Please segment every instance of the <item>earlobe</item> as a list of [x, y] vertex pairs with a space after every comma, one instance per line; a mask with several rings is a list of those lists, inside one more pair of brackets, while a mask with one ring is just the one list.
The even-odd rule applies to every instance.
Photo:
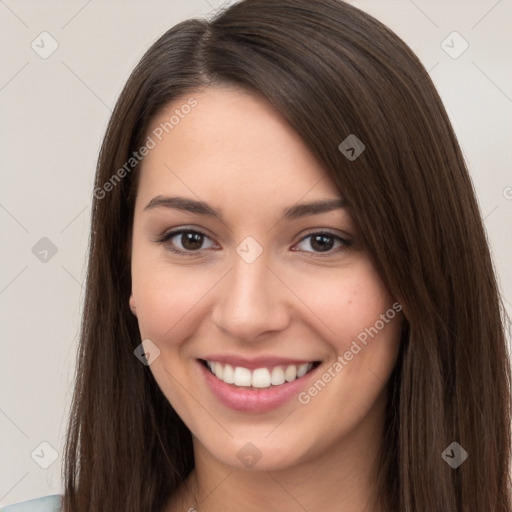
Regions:
[[136, 307], [135, 300], [132, 293], [130, 296], [129, 301], [129, 305], [132, 312], [136, 317]]

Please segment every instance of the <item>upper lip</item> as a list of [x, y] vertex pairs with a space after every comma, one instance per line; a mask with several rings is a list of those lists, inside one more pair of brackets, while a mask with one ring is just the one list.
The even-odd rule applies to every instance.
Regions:
[[229, 364], [234, 367], [241, 367], [253, 370], [258, 368], [279, 366], [296, 365], [298, 366], [303, 364], [317, 362], [319, 359], [302, 359], [286, 358], [274, 356], [260, 356], [252, 358], [248, 358], [231, 354], [212, 354], [201, 358], [201, 360], [218, 362], [226, 364]]

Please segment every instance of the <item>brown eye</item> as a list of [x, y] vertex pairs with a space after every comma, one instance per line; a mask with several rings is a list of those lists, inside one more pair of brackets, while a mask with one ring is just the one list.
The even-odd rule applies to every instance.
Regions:
[[[297, 245], [302, 250], [306, 252], [321, 253], [337, 253], [347, 249], [352, 245], [352, 241], [348, 240], [329, 232], [319, 232], [310, 234], [303, 238]], [[338, 250], [332, 251], [333, 247]], [[311, 250], [309, 251], [308, 246]]]
[[320, 252], [324, 252], [330, 250], [334, 245], [334, 237], [327, 235], [322, 234], [318, 234], [311, 237], [311, 247]]
[[[214, 244], [209, 237], [203, 233], [195, 230], [187, 229], [179, 229], [181, 230], [176, 230], [166, 233], [161, 239], [157, 240], [160, 243], [165, 244], [170, 251], [182, 254], [198, 253], [205, 249], [211, 248]], [[204, 247], [205, 241], [209, 241], [209, 245], [205, 246]]]
[[181, 234], [180, 241], [184, 249], [193, 251], [199, 249], [203, 242], [203, 235], [199, 233], [191, 232], [186, 232]]

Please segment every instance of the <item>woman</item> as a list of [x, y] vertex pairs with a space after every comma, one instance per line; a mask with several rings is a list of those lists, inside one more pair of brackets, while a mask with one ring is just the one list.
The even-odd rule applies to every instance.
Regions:
[[438, 94], [422, 64], [397, 36], [370, 16], [339, 0], [244, 0], [209, 21], [187, 20], [168, 31], [150, 48], [128, 80], [113, 113], [101, 151], [96, 178], [88, 278], [75, 391], [66, 447], [64, 511], [287, 511], [464, 512], [488, 510], [510, 512], [510, 374], [496, 281], [478, 207], [462, 154]]

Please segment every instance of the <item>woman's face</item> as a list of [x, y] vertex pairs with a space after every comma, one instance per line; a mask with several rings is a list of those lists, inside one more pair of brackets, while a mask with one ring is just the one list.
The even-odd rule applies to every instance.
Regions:
[[400, 306], [393, 301], [360, 243], [360, 236], [344, 205], [342, 196], [307, 147], [272, 106], [257, 95], [232, 88], [209, 88], [172, 103], [153, 121], [148, 133], [148, 153], [143, 160], [135, 209], [132, 251], [132, 295], [129, 303], [137, 317], [151, 371], [163, 393], [191, 431], [197, 448], [219, 462], [245, 469], [280, 469], [294, 466], [360, 438], [377, 435], [385, 404], [385, 385], [396, 362], [401, 326]]

